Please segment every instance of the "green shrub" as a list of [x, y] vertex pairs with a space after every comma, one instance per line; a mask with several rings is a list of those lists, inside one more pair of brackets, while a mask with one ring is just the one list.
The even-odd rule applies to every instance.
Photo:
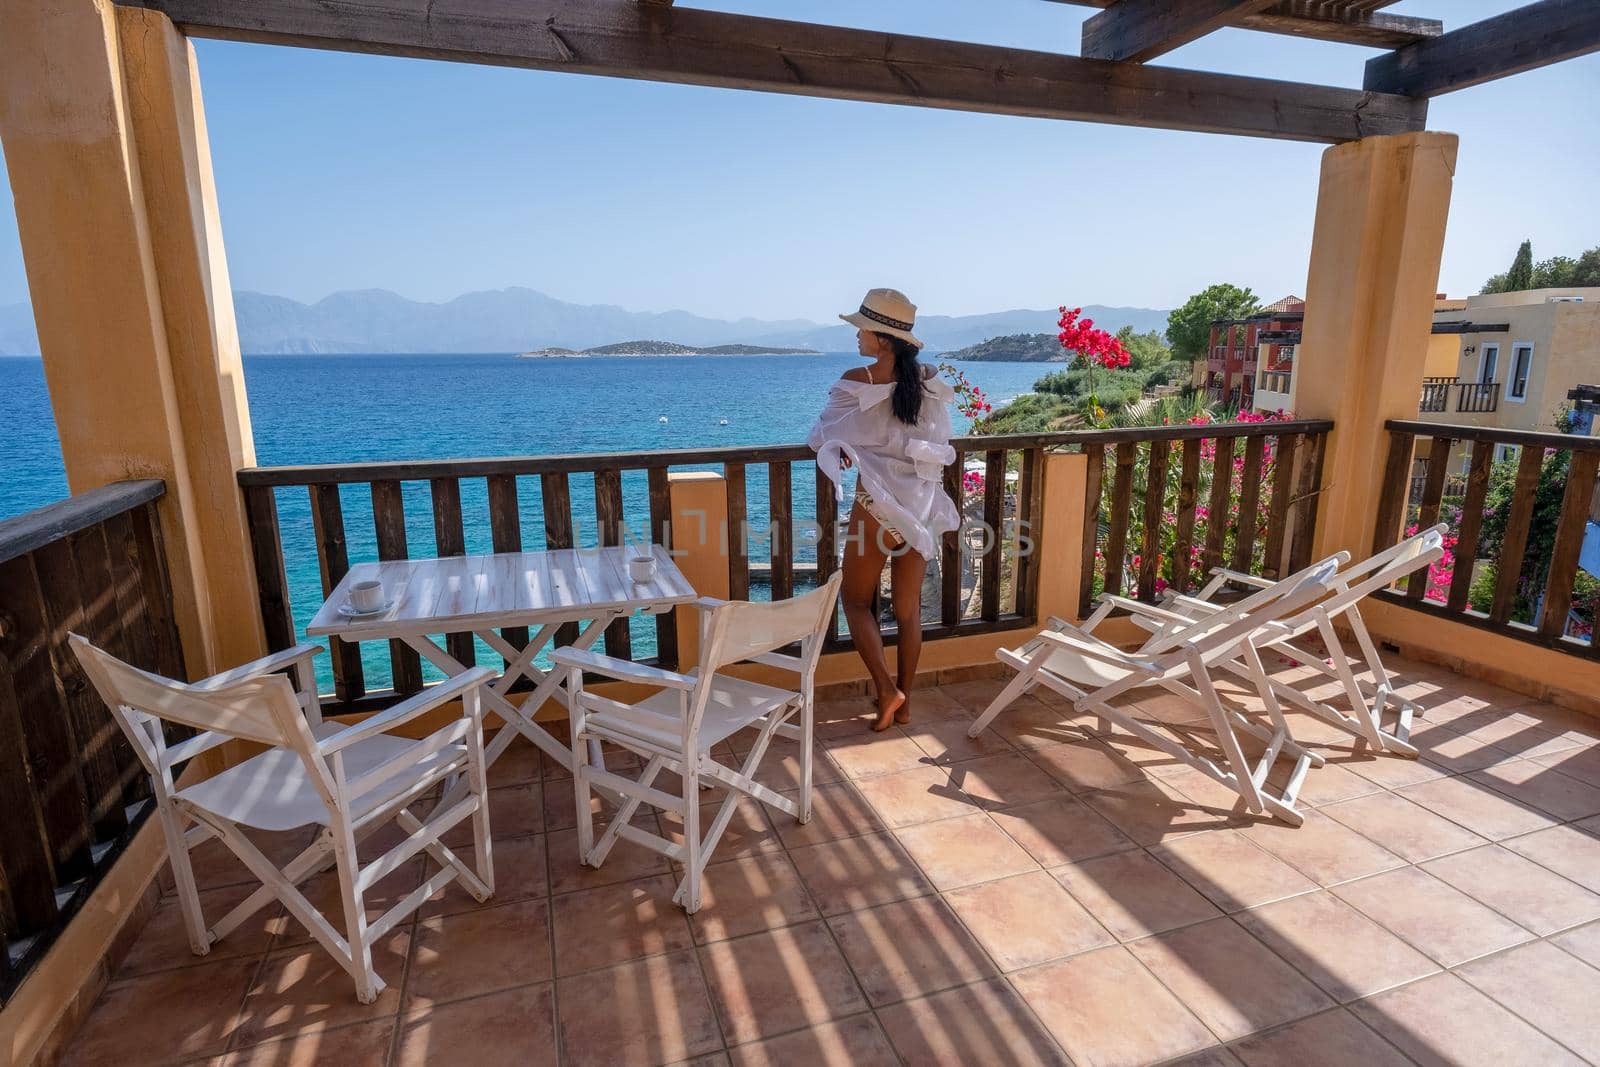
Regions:
[[[1477, 567], [1469, 586], [1468, 599], [1471, 609], [1486, 614], [1490, 609], [1494, 595], [1497, 572], [1495, 563], [1491, 561], [1483, 561]], [[1457, 565], [1463, 565], [1465, 561], [1459, 561]]]

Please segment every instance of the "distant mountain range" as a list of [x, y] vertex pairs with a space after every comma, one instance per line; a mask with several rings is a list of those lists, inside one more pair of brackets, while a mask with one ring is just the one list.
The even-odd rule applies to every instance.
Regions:
[[689, 356], [712, 355], [819, 355], [816, 349], [732, 344], [712, 346], [690, 346], [667, 341], [637, 340], [595, 347], [580, 351], [559, 347], [551, 347], [520, 353], [520, 358], [579, 358], [589, 356]]
[[[443, 303], [414, 302], [387, 290], [340, 291], [312, 304], [250, 291], [235, 291], [235, 305], [242, 347], [247, 354], [338, 353], [472, 353], [519, 352], [548, 347], [587, 349], [639, 338], [664, 338], [696, 348], [738, 343], [767, 347], [811, 348], [821, 351], [854, 351], [854, 328], [844, 323], [825, 324], [806, 320], [710, 319], [683, 311], [635, 312], [613, 305], [583, 305], [564, 302], [525, 287], [469, 293]], [[1057, 311], [1023, 309], [964, 316], [926, 315], [918, 320], [916, 331], [932, 353], [942, 353], [1000, 335], [1046, 331], [1054, 327]], [[0, 305], [0, 354], [38, 354], [38, 345], [28, 304]], [[1110, 331], [1130, 324], [1137, 331], [1165, 329], [1166, 310], [1086, 306], [1082, 313]]]

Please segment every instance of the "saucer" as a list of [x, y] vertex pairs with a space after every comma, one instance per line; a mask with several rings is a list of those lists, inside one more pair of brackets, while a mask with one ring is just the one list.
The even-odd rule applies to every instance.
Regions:
[[379, 607], [369, 611], [358, 611], [347, 603], [340, 605], [337, 610], [339, 614], [346, 618], [353, 619], [363, 619], [375, 617], [388, 611], [394, 606], [395, 602], [392, 598]]

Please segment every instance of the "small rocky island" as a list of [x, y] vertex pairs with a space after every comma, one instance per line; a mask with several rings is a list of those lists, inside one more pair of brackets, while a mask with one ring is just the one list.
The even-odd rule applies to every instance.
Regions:
[[736, 344], [713, 346], [692, 346], [672, 342], [652, 340], [637, 340], [578, 350], [559, 347], [549, 347], [521, 353], [519, 358], [575, 358], [591, 356], [710, 356], [733, 355], [820, 355], [815, 349]]
[[955, 361], [1036, 362], [1067, 362], [1072, 354], [1063, 350], [1055, 334], [1041, 333], [1010, 335], [991, 338], [970, 346], [943, 354], [945, 358]]

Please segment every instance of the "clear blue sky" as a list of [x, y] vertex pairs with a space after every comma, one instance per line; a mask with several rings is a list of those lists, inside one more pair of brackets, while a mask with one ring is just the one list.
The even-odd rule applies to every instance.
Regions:
[[[1303, 290], [1320, 151], [1316, 145], [958, 113], [578, 76], [200, 41], [198, 45], [230, 267], [235, 286], [312, 301], [338, 289], [384, 287], [415, 299], [440, 300], [471, 290], [523, 284], [568, 300], [650, 309], [683, 308], [706, 315], [828, 318], [873, 284], [900, 285], [929, 312], [956, 314], [1067, 302], [1170, 307], [1213, 280], [1250, 285], [1265, 299]], [[1600, 96], [1600, 55], [1436, 99], [1428, 125], [1463, 138], [1440, 288], [1464, 294], [1504, 267], [1524, 236], [1540, 258], [1600, 244], [1593, 181], [1600, 168], [1600, 125], [1581, 117]], [[787, 17], [1074, 53], [1087, 9], [1032, 0], [792, 0]], [[1165, 64], [1356, 87], [1371, 50], [1228, 30], [1164, 57]], [[0, 304], [25, 299], [26, 288], [8, 187], [0, 211]], [[1519, 6], [1514, 0], [1407, 0], [1390, 11], [1446, 18], [1447, 28]], [[753, 0], [682, 0], [686, 5], [772, 14], [774, 5]]]

